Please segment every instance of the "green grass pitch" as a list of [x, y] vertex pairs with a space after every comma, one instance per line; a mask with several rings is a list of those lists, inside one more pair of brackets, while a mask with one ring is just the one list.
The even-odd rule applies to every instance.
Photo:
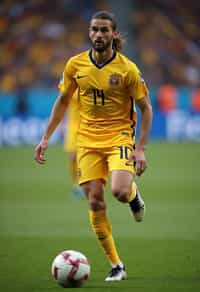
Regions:
[[114, 235], [122, 258], [126, 266], [128, 274], [128, 280], [117, 283], [107, 283], [103, 280], [110, 268], [89, 226], [86, 200], [74, 200], [70, 195], [70, 189], [71, 185], [69, 171], [67, 171], [67, 160], [61, 146], [50, 146], [47, 155], [47, 163], [44, 167], [36, 164], [33, 159], [33, 147], [0, 148], [0, 291], [5, 292], [30, 292], [61, 291], [62, 288], [57, 285], [52, 278], [50, 270], [53, 259], [59, 252], [65, 249], [74, 249], [83, 252], [88, 258], [91, 264], [91, 275], [89, 281], [82, 287], [80, 291], [116, 291], [161, 292], [182, 291], [200, 291], [200, 143], [150, 143], [146, 152], [149, 163], [147, 171], [142, 178], [137, 178], [137, 183], [146, 201], [147, 211], [144, 223], [135, 223], [129, 212], [128, 206], [120, 204], [111, 195], [108, 187], [107, 191], [108, 213], [112, 223]]

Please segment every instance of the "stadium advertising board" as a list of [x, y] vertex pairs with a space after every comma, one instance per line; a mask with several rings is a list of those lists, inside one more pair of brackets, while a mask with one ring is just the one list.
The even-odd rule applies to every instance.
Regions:
[[[154, 116], [153, 125], [151, 133], [151, 139], [165, 140], [189, 140], [200, 141], [200, 114], [192, 114], [186, 111], [175, 111], [168, 114], [164, 114], [160, 112], [154, 112]], [[15, 116], [6, 119], [0, 118], [0, 145], [9, 145], [13, 146], [27, 144], [36, 144], [39, 140], [47, 123], [47, 118], [32, 116], [24, 118], [19, 117]], [[63, 137], [63, 133], [60, 127], [55, 132], [51, 139], [51, 143], [57, 143], [62, 141]]]

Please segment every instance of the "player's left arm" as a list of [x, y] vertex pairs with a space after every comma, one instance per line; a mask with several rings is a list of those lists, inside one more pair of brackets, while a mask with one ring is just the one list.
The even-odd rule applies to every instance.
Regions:
[[150, 133], [152, 122], [152, 108], [149, 97], [147, 96], [146, 96], [136, 101], [137, 104], [141, 112], [141, 121], [140, 132], [137, 144], [135, 149], [132, 153], [130, 159], [134, 160], [136, 163], [136, 175], [140, 176], [145, 170], [147, 167], [147, 161], [145, 155], [145, 148]]
[[129, 158], [129, 160], [134, 160], [136, 163], [136, 174], [139, 176], [144, 172], [147, 166], [147, 162], [145, 156], [144, 150], [150, 133], [152, 122], [152, 109], [150, 100], [149, 95], [149, 91], [145, 82], [139, 70], [135, 64], [129, 63], [129, 70], [127, 74], [126, 82], [130, 95], [133, 96], [141, 112], [141, 121], [139, 137], [135, 150], [132, 153]]
[[141, 120], [140, 133], [137, 145], [137, 149], [144, 149], [147, 143], [148, 138], [150, 133], [152, 122], [152, 116], [153, 116], [152, 112], [152, 108], [149, 96], [146, 96], [138, 100], [136, 100], [136, 102], [141, 112]]

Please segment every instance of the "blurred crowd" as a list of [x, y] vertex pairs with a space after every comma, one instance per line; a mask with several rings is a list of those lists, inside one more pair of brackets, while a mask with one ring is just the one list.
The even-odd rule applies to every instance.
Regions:
[[88, 48], [88, 21], [96, 9], [107, 9], [106, 1], [83, 0], [58, 0], [54, 1], [42, 0], [3, 0], [0, 5], [0, 77], [1, 91], [10, 92], [18, 90], [22, 90], [30, 86], [44, 86], [53, 87], [57, 86], [58, 81], [64, 68], [64, 63], [67, 58], [83, 50]]
[[[88, 0], [58, 0], [54, 1], [42, 0], [3, 0], [0, 6], [0, 77], [1, 91], [7, 92], [32, 86], [41, 86], [56, 87], [64, 67], [64, 63], [67, 58], [89, 47], [88, 32], [88, 22], [92, 14], [98, 9], [109, 9], [108, 1]], [[130, 28], [133, 28], [134, 49], [137, 53], [137, 62], [145, 74], [145, 78], [150, 86], [160, 86], [161, 84], [188, 85], [196, 87], [200, 87], [200, 11], [198, 1], [173, 0], [151, 0], [136, 0], [131, 14]]]
[[198, 1], [176, 0], [177, 1], [169, 0], [137, 0], [136, 3], [137, 11], [132, 14], [132, 18], [134, 38], [134, 44], [137, 54], [141, 61], [141, 65], [145, 73], [145, 77], [151, 85], [172, 84], [180, 86], [189, 86], [196, 87], [200, 86], [200, 4]]

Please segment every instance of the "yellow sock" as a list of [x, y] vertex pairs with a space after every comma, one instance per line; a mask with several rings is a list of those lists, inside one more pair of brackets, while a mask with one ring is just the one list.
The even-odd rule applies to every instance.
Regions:
[[89, 213], [90, 223], [94, 232], [95, 232], [96, 236], [106, 255], [112, 265], [119, 264], [121, 261], [118, 254], [112, 234], [112, 228], [110, 223], [106, 215], [106, 214], [105, 210], [95, 211], [90, 210]]
[[136, 194], [136, 189], [137, 187], [134, 181], [132, 184], [132, 188], [129, 198], [128, 202], [130, 202], [135, 198]]

